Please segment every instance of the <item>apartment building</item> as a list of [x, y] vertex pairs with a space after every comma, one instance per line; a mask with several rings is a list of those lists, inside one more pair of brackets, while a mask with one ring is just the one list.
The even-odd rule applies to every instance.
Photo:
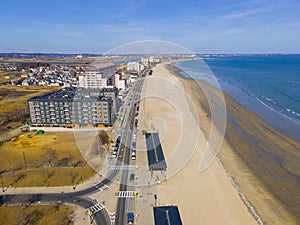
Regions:
[[144, 65], [140, 64], [142, 63], [136, 62], [128, 62], [127, 65], [127, 70], [140, 72], [141, 71], [145, 69]]
[[[75, 127], [95, 127], [112, 126], [114, 119], [113, 98], [105, 96], [104, 91], [93, 91], [85, 89], [81, 89], [67, 88], [41, 96], [34, 97], [28, 100], [28, 104], [31, 122], [32, 125], [41, 126], [52, 126]], [[107, 96], [109, 95], [113, 96], [113, 90]]]
[[115, 84], [115, 80], [114, 76], [116, 71], [117, 70], [115, 65], [114, 64], [109, 62], [110, 63], [98, 63], [92, 64], [88, 70], [86, 71], [85, 75], [79, 76], [79, 87], [84, 88], [89, 88], [96, 89], [105, 88], [109, 86], [114, 86]]

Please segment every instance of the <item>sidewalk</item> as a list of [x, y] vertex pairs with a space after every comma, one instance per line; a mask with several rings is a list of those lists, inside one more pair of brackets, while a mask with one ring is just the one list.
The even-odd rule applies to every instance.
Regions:
[[48, 187], [5, 187], [5, 192], [2, 192], [2, 195], [15, 194], [28, 194], [47, 193], [62, 193], [73, 192], [85, 189], [94, 185], [103, 179], [104, 178], [101, 178], [99, 174], [98, 174], [93, 177], [85, 182], [77, 185], [75, 190], [73, 190], [73, 186], [68, 186]]

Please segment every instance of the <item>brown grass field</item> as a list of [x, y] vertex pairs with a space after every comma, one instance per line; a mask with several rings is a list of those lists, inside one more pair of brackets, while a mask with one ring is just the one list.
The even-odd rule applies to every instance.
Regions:
[[40, 95], [57, 90], [58, 90], [58, 87], [38, 86], [18, 86], [4, 85], [6, 86], [1, 86], [0, 95], [0, 113], [3, 113], [11, 111], [17, 109], [27, 109], [27, 99], [36, 96]]
[[40, 205], [36, 206], [31, 206], [27, 207], [23, 206], [0, 206], [0, 225], [18, 225], [22, 224], [43, 225], [70, 225], [74, 224], [72, 220], [72, 216], [74, 213], [74, 207], [70, 206], [59, 205], [49, 206], [43, 206]]
[[[6, 187], [10, 186], [14, 187], [37, 186], [75, 186], [95, 175], [95, 171], [86, 163], [81, 154], [76, 143], [73, 133], [46, 133], [41, 135], [33, 134], [31, 138], [27, 136], [31, 133], [24, 133], [24, 136], [20, 137], [13, 141], [4, 142], [0, 147], [0, 169], [3, 173], [3, 180]], [[89, 141], [94, 142], [94, 138]]]
[[29, 86], [26, 87], [18, 86], [4, 85], [6, 86], [1, 86], [0, 91], [0, 134], [2, 134], [10, 129], [15, 128], [24, 124], [24, 123], [28, 117], [28, 112], [27, 99], [35, 96], [40, 95], [57, 90], [59, 89], [56, 87]]

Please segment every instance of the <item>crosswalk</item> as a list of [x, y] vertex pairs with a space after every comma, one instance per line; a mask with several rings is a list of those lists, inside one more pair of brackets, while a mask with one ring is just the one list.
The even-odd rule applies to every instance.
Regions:
[[106, 185], [101, 186], [97, 185], [93, 185], [100, 191], [103, 191], [108, 189], [109, 187]]
[[86, 212], [89, 213], [87, 214], [91, 216], [92, 215], [103, 209], [105, 207], [100, 203], [98, 203], [94, 205], [87, 209], [86, 208]]
[[134, 196], [134, 191], [120, 191], [116, 194], [118, 194], [118, 198], [133, 198]]
[[110, 215], [110, 220], [113, 225], [115, 221], [115, 214], [110, 214], [109, 217]]

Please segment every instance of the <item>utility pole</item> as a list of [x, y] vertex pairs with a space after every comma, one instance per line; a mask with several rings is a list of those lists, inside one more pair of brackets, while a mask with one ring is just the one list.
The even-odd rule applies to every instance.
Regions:
[[26, 171], [27, 169], [27, 163], [25, 155], [25, 152], [23, 150], [23, 156], [25, 167]]

